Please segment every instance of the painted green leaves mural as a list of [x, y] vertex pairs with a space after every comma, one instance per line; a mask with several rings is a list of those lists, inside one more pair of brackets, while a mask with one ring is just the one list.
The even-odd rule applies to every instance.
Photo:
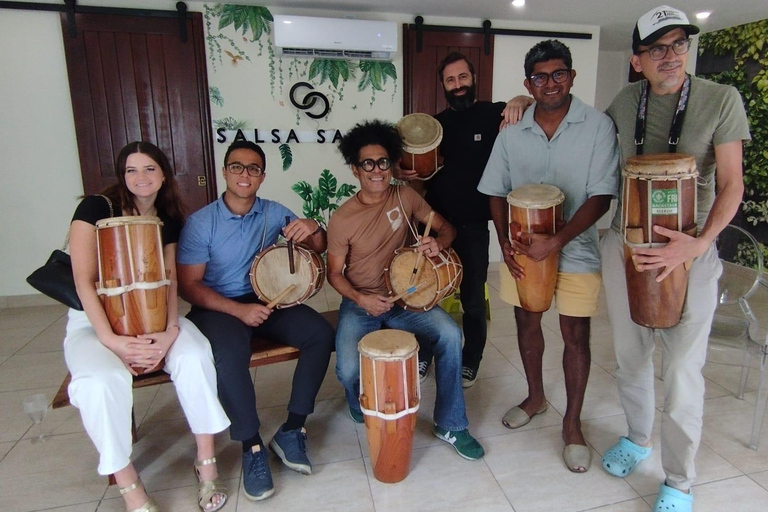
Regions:
[[273, 19], [272, 15], [266, 7], [258, 6], [228, 5], [222, 5], [218, 28], [220, 30], [234, 24], [234, 29], [241, 32], [245, 37], [250, 29], [252, 42], [259, 40], [263, 33], [269, 34], [271, 31], [270, 23]]
[[320, 84], [323, 84], [326, 80], [330, 81], [334, 88], [339, 89], [339, 80], [342, 79], [342, 84], [354, 76], [354, 71], [349, 62], [344, 60], [324, 59], [314, 59], [310, 67], [309, 76], [309, 80], [318, 79]]
[[375, 100], [375, 91], [384, 91], [384, 86], [387, 81], [387, 77], [391, 77], [394, 85], [393, 97], [397, 89], [397, 74], [395, 66], [392, 62], [384, 61], [360, 61], [359, 68], [363, 74], [358, 84], [358, 91], [362, 91], [369, 87], [371, 88], [371, 98], [370, 105], [372, 106]]
[[224, 99], [218, 87], [210, 86], [209, 89], [209, 96], [211, 103], [223, 108], [224, 103]]
[[286, 171], [292, 166], [293, 158], [292, 151], [289, 144], [285, 143], [279, 145], [279, 150], [282, 161], [282, 170]]
[[292, 190], [298, 194], [304, 202], [303, 207], [303, 215], [320, 223], [325, 227], [327, 227], [328, 220], [332, 212], [338, 208], [344, 198], [351, 197], [355, 192], [356, 186], [349, 184], [343, 184], [339, 187], [337, 180], [328, 169], [324, 169], [319, 177], [318, 186], [314, 187], [305, 181], [299, 181], [292, 186]]

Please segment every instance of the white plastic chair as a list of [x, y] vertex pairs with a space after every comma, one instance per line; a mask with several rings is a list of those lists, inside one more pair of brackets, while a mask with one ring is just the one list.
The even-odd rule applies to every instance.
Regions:
[[741, 349], [741, 375], [737, 398], [743, 399], [752, 357], [758, 358], [760, 373], [752, 429], [749, 446], [753, 451], [757, 449], [768, 397], [768, 377], [766, 373], [768, 354], [768, 338], [766, 321], [761, 325], [748, 300], [757, 292], [761, 285], [768, 288], [768, 281], [763, 274], [763, 259], [761, 250], [755, 238], [739, 226], [729, 225], [720, 234], [717, 240], [718, 254], [723, 265], [723, 273], [718, 282], [718, 305], [710, 332], [710, 352], [708, 360], [714, 360], [713, 353], [723, 346]]

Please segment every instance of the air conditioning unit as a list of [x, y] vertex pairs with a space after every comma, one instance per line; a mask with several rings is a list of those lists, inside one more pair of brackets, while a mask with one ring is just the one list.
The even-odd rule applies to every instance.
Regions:
[[328, 18], [282, 15], [274, 15], [274, 30], [276, 53], [280, 55], [298, 57], [312, 57], [332, 59], [359, 59], [392, 60], [397, 52], [397, 26], [395, 22]]

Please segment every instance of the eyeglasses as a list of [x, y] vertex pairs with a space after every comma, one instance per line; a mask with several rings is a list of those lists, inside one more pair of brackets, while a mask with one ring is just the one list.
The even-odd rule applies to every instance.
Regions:
[[530, 76], [529, 80], [535, 87], [543, 87], [548, 84], [550, 77], [555, 84], [559, 84], [565, 82], [570, 76], [570, 69], [562, 69], [554, 71], [550, 74], [544, 73], [538, 73]]
[[647, 49], [638, 51], [638, 54], [647, 52], [650, 58], [655, 61], [663, 60], [667, 55], [670, 48], [677, 55], [682, 55], [687, 53], [690, 50], [691, 38], [674, 41], [671, 45], [660, 44]]
[[242, 175], [243, 170], [247, 170], [248, 175], [252, 177], [258, 177], [264, 174], [264, 170], [260, 166], [256, 164], [244, 165], [238, 162], [232, 163], [226, 165], [227, 170], [231, 173], [237, 175]]
[[372, 172], [376, 166], [382, 171], [387, 171], [392, 165], [391, 160], [385, 157], [383, 157], [376, 160], [370, 159], [366, 159], [362, 161], [355, 164], [366, 172]]

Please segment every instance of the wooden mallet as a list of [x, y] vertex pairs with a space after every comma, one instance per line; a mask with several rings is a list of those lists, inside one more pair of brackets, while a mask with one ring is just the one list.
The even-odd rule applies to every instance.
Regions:
[[388, 299], [387, 300], [388, 303], [393, 303], [401, 299], [406, 296], [411, 294], [417, 291], [424, 283], [420, 283], [413, 286], [411, 286], [407, 289], [399, 294]]
[[[289, 264], [289, 270], [291, 275], [295, 274], [294, 250], [293, 244], [293, 240], [287, 240], [287, 245]], [[290, 223], [290, 216], [285, 216], [286, 226]]]
[[[424, 252], [419, 252], [414, 267], [413, 267], [411, 276], [409, 280], [409, 285], [413, 284], [416, 278], [423, 256]], [[434, 215], [434, 211], [430, 211], [424, 233], [423, 238], [429, 235]], [[421, 242], [418, 244], [421, 245]]]
[[285, 289], [276, 297], [266, 305], [267, 308], [272, 309], [286, 296], [292, 292], [296, 288], [296, 284], [292, 284]]

